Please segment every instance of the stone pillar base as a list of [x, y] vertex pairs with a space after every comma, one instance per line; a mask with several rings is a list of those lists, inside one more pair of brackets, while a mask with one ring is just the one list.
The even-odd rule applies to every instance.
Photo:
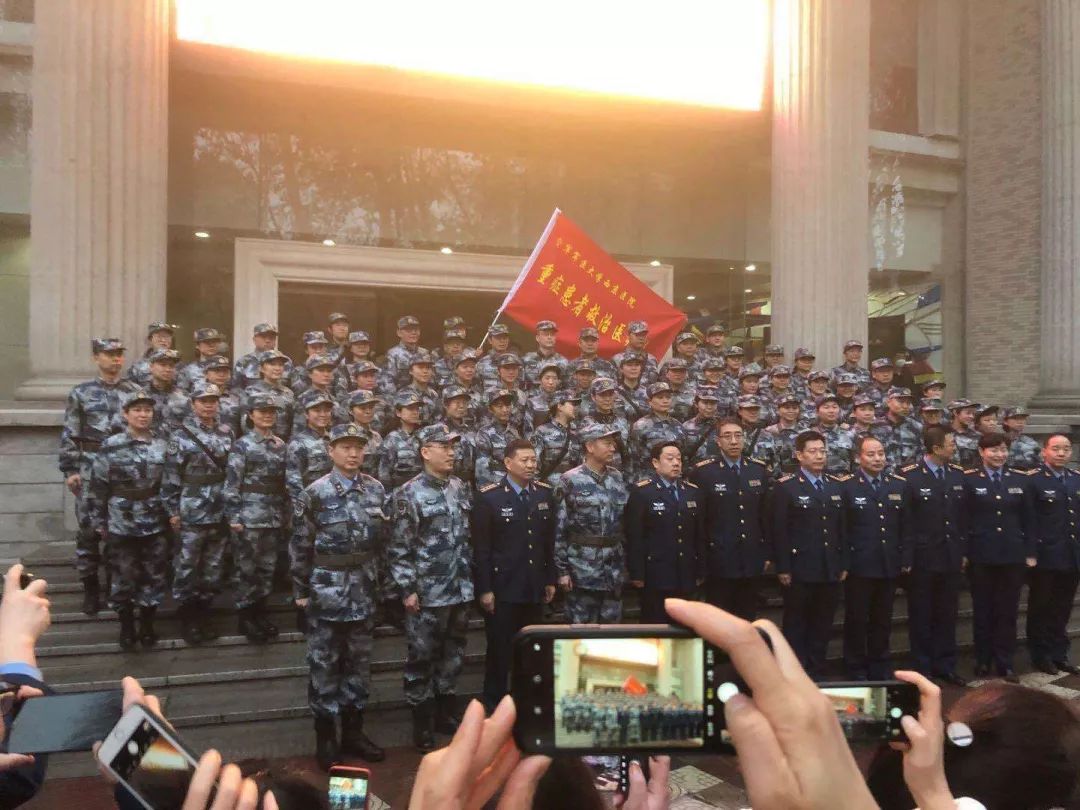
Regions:
[[1062, 414], [1070, 414], [1075, 416], [1080, 423], [1080, 392], [1072, 391], [1051, 392], [1040, 392], [1030, 401], [1029, 406], [1032, 410]]
[[19, 401], [65, 401], [74, 386], [89, 379], [93, 376], [91, 372], [80, 376], [33, 377], [19, 385], [14, 394], [14, 398]]

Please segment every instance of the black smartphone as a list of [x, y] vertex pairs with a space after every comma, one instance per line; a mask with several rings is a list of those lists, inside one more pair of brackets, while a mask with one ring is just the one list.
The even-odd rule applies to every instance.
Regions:
[[732, 750], [724, 732], [723, 702], [736, 692], [750, 693], [726, 654], [685, 628], [669, 625], [536, 625], [523, 628], [514, 639], [511, 692], [518, 711], [513, 733], [520, 750], [531, 753], [620, 753], [633, 749], [652, 753]]
[[28, 699], [19, 704], [12, 727], [8, 750], [12, 753], [40, 754], [91, 750], [93, 743], [105, 739], [122, 714], [123, 694], [121, 690], [108, 690], [37, 697]]
[[913, 684], [894, 680], [883, 681], [837, 682], [818, 683], [819, 687], [831, 700], [848, 742], [856, 743], [907, 742], [900, 720], [905, 715], [918, 716], [920, 705], [919, 689]]

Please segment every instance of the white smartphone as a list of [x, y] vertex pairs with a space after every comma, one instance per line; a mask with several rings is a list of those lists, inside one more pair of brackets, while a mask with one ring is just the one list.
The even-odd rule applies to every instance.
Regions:
[[124, 713], [100, 746], [97, 756], [102, 765], [118, 779], [147, 810], [180, 810], [198, 763], [198, 757], [180, 742], [176, 734], [160, 717], [144, 706], [135, 703]]

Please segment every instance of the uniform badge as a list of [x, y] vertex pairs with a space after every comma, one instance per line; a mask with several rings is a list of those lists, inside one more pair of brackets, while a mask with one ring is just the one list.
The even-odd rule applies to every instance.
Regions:
[[928, 488], [920, 488], [919, 492], [920, 496], [924, 497], [928, 497], [932, 495], [932, 489]]
[[721, 493], [726, 493], [727, 489], [726, 484], [722, 483], [715, 483], [714, 486], [714, 491]]
[[505, 518], [512, 518], [514, 514], [514, 510], [513, 507], [501, 507], [501, 516]]
[[962, 485], [954, 485], [953, 489], [956, 491], [962, 491], [963, 488]]
[[891, 493], [888, 496], [888, 500], [893, 501], [901, 501], [903, 497], [899, 494]]
[[974, 491], [976, 495], [987, 495], [987, 487], [975, 487]]
[[747, 482], [750, 487], [756, 487], [761, 486], [762, 482], [759, 480], [751, 479]]
[[687, 507], [690, 508], [696, 508], [697, 506], [696, 501], [687, 501]]
[[1047, 498], [1052, 499], [1056, 496], [1056, 491], [1054, 490], [1044, 490], [1044, 493]]
[[801, 496], [797, 496], [799, 504], [804, 506], [809, 505], [810, 500], [810, 496], [799, 495]]
[[839, 501], [841, 500], [841, 496], [839, 495], [830, 495], [831, 499], [835, 501]]
[[549, 504], [546, 502], [541, 502], [537, 504], [538, 510], [543, 511], [549, 510]]
[[294, 514], [298, 517], [302, 517], [304, 513], [305, 509], [305, 504], [304, 499], [300, 498], [294, 502]]
[[863, 497], [857, 496], [853, 499], [856, 506], [865, 506], [867, 503], [867, 498]]
[[1008, 487], [1008, 494], [1023, 494], [1023, 489], [1019, 487]]
[[653, 502], [652, 507], [654, 512], [658, 513], [662, 513], [667, 510], [664, 502]]

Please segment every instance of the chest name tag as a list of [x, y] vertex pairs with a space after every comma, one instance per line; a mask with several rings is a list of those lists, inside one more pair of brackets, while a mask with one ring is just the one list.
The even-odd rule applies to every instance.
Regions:
[[830, 496], [833, 501], [839, 501], [841, 500], [841, 496], [839, 495], [832, 495]]
[[983, 487], [976, 487], [974, 491], [976, 495], [987, 495], [987, 488]]
[[688, 508], [696, 508], [697, 504], [696, 505], [696, 501], [687, 501], [686, 504]]
[[758, 487], [763, 483], [759, 480], [752, 479], [747, 482], [749, 487]]
[[1008, 494], [1023, 494], [1023, 489], [1019, 487], [1008, 487]]
[[953, 489], [955, 490], [953, 491], [962, 491], [963, 488], [962, 485], [954, 485]]
[[890, 493], [888, 496], [888, 500], [893, 501], [901, 501], [903, 497], [899, 494]]
[[549, 508], [549, 504], [546, 502], [541, 502], [537, 504], [538, 510], [543, 511], [547, 511]]

